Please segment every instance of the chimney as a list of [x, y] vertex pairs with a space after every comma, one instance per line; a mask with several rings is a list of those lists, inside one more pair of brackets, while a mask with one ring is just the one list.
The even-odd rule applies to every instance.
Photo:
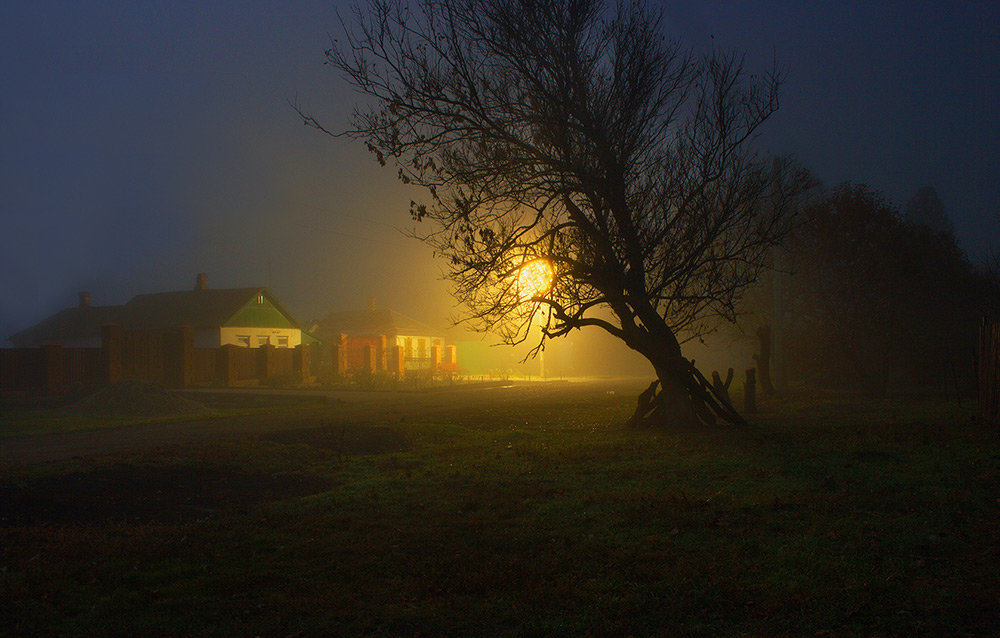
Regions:
[[374, 312], [376, 309], [376, 297], [367, 297], [367, 308], [369, 312]]
[[196, 279], [195, 290], [207, 290], [207, 273], [198, 273]]
[[91, 296], [89, 291], [80, 291], [79, 294], [79, 307], [84, 308], [91, 306]]

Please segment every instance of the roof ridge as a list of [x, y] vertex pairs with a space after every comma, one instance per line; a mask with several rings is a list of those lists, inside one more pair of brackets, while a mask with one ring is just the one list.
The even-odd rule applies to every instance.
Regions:
[[198, 294], [203, 295], [215, 293], [229, 293], [251, 291], [267, 290], [266, 286], [253, 286], [251, 287], [223, 288], [193, 289], [177, 290], [154, 292], [136, 294], [132, 298], [155, 296], [159, 295], [180, 294]]

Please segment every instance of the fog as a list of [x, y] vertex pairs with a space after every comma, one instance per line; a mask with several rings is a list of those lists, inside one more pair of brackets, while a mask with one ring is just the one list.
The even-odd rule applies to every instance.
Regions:
[[[541, 360], [519, 364], [525, 349], [489, 348], [490, 338], [447, 326], [456, 309], [429, 248], [407, 236], [409, 202], [424, 195], [397, 182], [392, 168], [381, 168], [359, 143], [327, 137], [303, 125], [288, 102], [304, 105], [334, 131], [347, 128], [357, 98], [323, 63], [322, 52], [338, 34], [336, 3], [168, 5], [9, 3], [0, 10], [0, 82], [0, 209], [5, 227], [0, 246], [0, 332], [4, 338], [75, 302], [78, 290], [91, 290], [95, 305], [120, 304], [137, 294], [190, 288], [197, 272], [207, 272], [211, 288], [267, 285], [303, 324], [335, 310], [359, 308], [373, 295], [380, 304], [449, 332], [449, 338], [488, 352], [481, 367], [541, 374]], [[793, 153], [830, 184], [846, 179], [870, 183], [900, 204], [921, 184], [935, 183], [952, 216], [960, 243], [975, 256], [996, 245], [1000, 196], [996, 187], [998, 126], [995, 117], [980, 117], [998, 87], [996, 39], [990, 36], [995, 10], [954, 9], [943, 17], [931, 8], [896, 8], [891, 19], [876, 7], [778, 9], [767, 3], [698, 3], [665, 4], [670, 30], [695, 50], [723, 46], [745, 51], [752, 64], [767, 64], [772, 57], [789, 70], [783, 104], [760, 144], [764, 152]], [[595, 328], [549, 344], [544, 354], [545, 377], [591, 374], [650, 375], [644, 360]], [[684, 348], [703, 370], [750, 367], [752, 343], [724, 341], [714, 348], [693, 341]], [[955, 90], [947, 99], [936, 89], [943, 84]]]

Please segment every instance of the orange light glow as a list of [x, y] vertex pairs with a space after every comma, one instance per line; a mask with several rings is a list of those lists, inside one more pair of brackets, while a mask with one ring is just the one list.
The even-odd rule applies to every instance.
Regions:
[[546, 293], [551, 286], [554, 275], [554, 270], [549, 262], [543, 259], [538, 259], [528, 263], [521, 267], [518, 273], [517, 284], [518, 293], [522, 301], [528, 300]]

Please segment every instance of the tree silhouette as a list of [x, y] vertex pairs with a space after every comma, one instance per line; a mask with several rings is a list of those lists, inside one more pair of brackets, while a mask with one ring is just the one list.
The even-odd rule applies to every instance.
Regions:
[[[548, 340], [587, 326], [603, 329], [649, 360], [657, 375], [648, 403], [637, 410], [636, 423], [713, 421], [715, 413], [737, 422], [741, 417], [708, 390], [703, 378], [681, 354], [682, 341], [710, 329], [720, 317], [732, 319], [739, 292], [757, 277], [767, 250], [782, 235], [787, 179], [775, 179], [775, 166], [756, 157], [749, 145], [759, 127], [778, 107], [779, 74], [749, 75], [738, 55], [715, 53], [699, 58], [663, 36], [661, 16], [641, 3], [622, 3], [612, 10], [598, 0], [373, 0], [355, 12], [346, 40], [327, 51], [328, 62], [371, 101], [356, 114], [351, 136], [364, 141], [381, 163], [393, 162], [402, 181], [425, 187], [430, 199], [410, 206], [414, 219], [431, 222], [420, 235], [448, 263], [446, 275], [472, 326], [500, 334], [509, 344], [537, 338], [535, 353]], [[546, 281], [526, 288], [519, 273], [543, 263]], [[329, 133], [317, 119], [299, 109], [306, 122]]]
[[784, 278], [790, 320], [784, 332], [795, 352], [797, 371], [824, 385], [860, 387], [882, 395], [891, 387], [916, 386], [939, 382], [947, 367], [972, 360], [967, 351], [984, 306], [986, 288], [950, 234], [929, 232], [926, 228], [903, 223], [896, 209], [879, 193], [864, 185], [845, 183], [803, 208], [796, 229], [779, 250], [789, 275]]
[[916, 191], [913, 197], [909, 200], [905, 209], [903, 219], [908, 225], [928, 228], [933, 231], [952, 235], [954, 231], [953, 224], [947, 215], [943, 205], [936, 192], [932, 186], [923, 186]]

